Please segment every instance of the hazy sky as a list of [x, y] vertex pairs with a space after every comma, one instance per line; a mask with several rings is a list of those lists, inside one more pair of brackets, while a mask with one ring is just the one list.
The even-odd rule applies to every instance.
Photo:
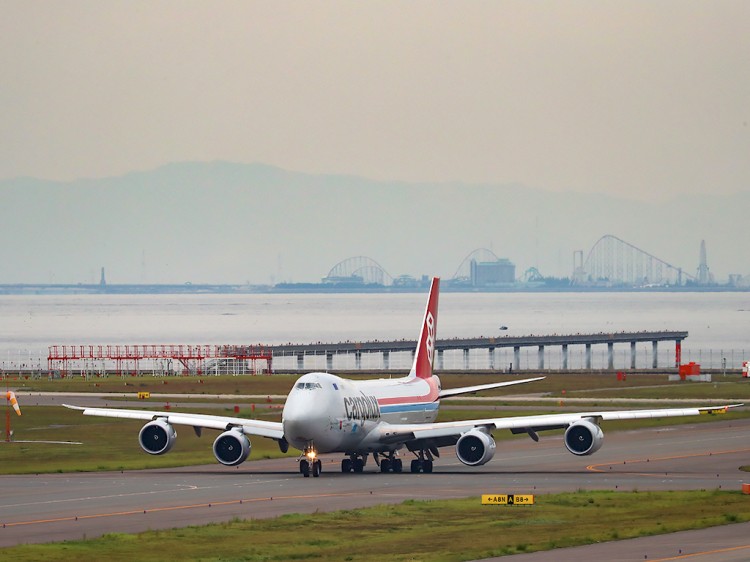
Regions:
[[554, 191], [604, 192], [634, 198], [667, 198], [681, 193], [738, 192], [750, 187], [750, 1], [739, 1], [515, 2], [395, 2], [107, 1], [0, 1], [0, 179], [28, 176], [63, 180], [114, 175], [182, 160], [260, 162], [305, 172], [355, 174], [371, 178], [424, 181], [515, 182]]

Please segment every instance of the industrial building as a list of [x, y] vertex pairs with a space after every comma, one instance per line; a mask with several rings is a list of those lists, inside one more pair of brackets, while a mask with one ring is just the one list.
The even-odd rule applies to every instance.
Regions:
[[471, 264], [470, 278], [472, 287], [485, 287], [489, 286], [515, 283], [515, 266], [509, 259], [501, 258], [494, 261], [480, 262], [472, 259]]

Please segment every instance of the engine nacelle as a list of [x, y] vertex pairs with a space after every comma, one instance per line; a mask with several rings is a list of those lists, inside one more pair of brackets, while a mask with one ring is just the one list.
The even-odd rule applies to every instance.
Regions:
[[564, 440], [566, 448], [574, 455], [583, 456], [589, 455], [599, 450], [603, 443], [603, 433], [600, 427], [591, 421], [585, 419], [576, 422], [569, 426], [565, 433]]
[[145, 424], [139, 433], [139, 442], [142, 449], [146, 452], [153, 455], [159, 455], [168, 452], [173, 446], [176, 440], [177, 434], [173, 426], [163, 419], [158, 419]]
[[495, 441], [492, 436], [478, 429], [472, 429], [461, 436], [456, 444], [456, 454], [459, 460], [464, 464], [470, 466], [479, 466], [485, 464], [494, 457], [496, 446]]
[[229, 466], [234, 466], [242, 463], [247, 459], [251, 451], [251, 443], [241, 430], [235, 429], [231, 429], [219, 435], [213, 443], [213, 451], [216, 458], [220, 463]]

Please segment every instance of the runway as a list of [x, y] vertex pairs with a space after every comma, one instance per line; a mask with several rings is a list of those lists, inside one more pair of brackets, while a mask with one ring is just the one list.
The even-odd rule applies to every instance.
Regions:
[[[634, 490], [713, 489], [740, 490], [743, 481], [750, 482], [750, 474], [739, 471], [737, 467], [750, 464], [750, 419], [606, 434], [603, 448], [591, 457], [576, 457], [565, 451], [561, 436], [542, 436], [539, 443], [526, 439], [499, 442], [495, 458], [484, 467], [472, 468], [460, 464], [450, 448], [442, 449], [433, 474], [380, 474], [371, 460], [363, 474], [341, 474], [339, 455], [324, 458], [324, 470], [321, 478], [302, 478], [293, 458], [248, 462], [234, 468], [217, 465], [114, 473], [49, 474], [0, 477], [3, 492], [0, 501], [0, 546], [96, 537], [109, 532], [134, 532], [202, 524], [239, 518], [264, 518], [288, 513], [342, 510], [409, 499], [446, 499], [497, 493], [547, 493], [583, 489]], [[749, 544], [747, 526], [738, 534]], [[711, 558], [690, 558], [704, 562]]]

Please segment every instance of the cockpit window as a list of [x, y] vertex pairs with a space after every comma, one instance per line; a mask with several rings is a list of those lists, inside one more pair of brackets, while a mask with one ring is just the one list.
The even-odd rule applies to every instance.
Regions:
[[302, 382], [298, 382], [295, 388], [298, 389], [310, 390], [317, 389], [322, 389], [322, 387], [320, 383], [312, 383], [308, 382], [306, 383]]

